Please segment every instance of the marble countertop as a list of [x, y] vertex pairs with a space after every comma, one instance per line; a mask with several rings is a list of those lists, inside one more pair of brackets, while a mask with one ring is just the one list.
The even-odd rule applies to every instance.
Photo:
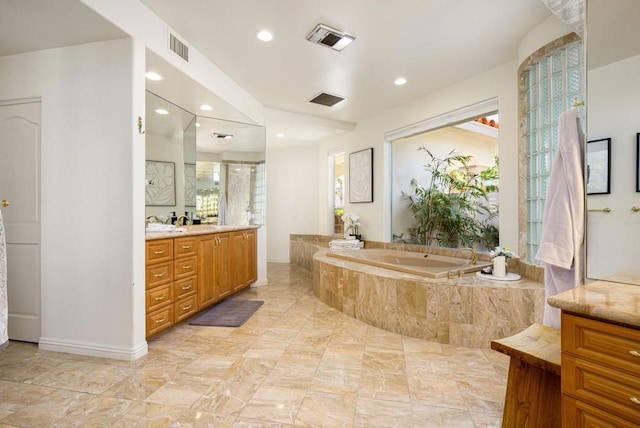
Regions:
[[251, 225], [237, 226], [225, 225], [221, 226], [215, 225], [201, 224], [203, 225], [191, 225], [183, 226], [177, 229], [183, 229], [183, 231], [159, 232], [147, 232], [145, 235], [145, 241], [172, 238], [178, 238], [188, 236], [209, 234], [216, 233], [221, 233], [242, 230], [258, 229], [260, 225]]
[[[640, 286], [602, 280], [575, 288], [548, 298], [549, 305], [580, 315], [584, 315], [605, 320], [629, 325], [640, 328]], [[610, 279], [628, 278], [627, 273], [612, 277]], [[631, 277], [638, 277], [637, 273]]]

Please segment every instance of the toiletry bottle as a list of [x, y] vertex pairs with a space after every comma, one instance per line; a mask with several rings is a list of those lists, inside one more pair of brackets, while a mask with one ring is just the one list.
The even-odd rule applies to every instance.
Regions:
[[171, 220], [171, 224], [176, 224], [177, 220], [176, 212], [174, 212], [176, 211], [172, 212]]
[[182, 221], [182, 225], [187, 225], [187, 219], [191, 219], [190, 213], [189, 212], [185, 212], [185, 217], [187, 218], [183, 218]]

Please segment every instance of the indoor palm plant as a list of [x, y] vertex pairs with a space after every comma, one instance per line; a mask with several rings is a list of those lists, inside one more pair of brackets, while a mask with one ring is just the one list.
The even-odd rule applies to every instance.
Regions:
[[470, 155], [456, 154], [454, 149], [442, 158], [439, 158], [423, 146], [418, 149], [425, 152], [428, 158], [423, 170], [427, 173], [427, 185], [422, 187], [416, 179], [412, 179], [410, 183], [413, 189], [413, 194], [403, 193], [416, 222], [416, 226], [409, 231], [417, 244], [451, 247], [465, 246], [470, 247], [481, 241], [483, 226], [497, 215], [497, 211], [489, 204], [486, 191], [482, 188], [477, 174], [469, 172]]

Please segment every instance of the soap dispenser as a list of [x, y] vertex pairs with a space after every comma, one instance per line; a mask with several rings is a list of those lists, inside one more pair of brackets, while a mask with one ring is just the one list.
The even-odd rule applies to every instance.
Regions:
[[175, 225], [177, 222], [177, 218], [175, 210], [174, 212], [172, 212], [171, 220], [171, 224]]

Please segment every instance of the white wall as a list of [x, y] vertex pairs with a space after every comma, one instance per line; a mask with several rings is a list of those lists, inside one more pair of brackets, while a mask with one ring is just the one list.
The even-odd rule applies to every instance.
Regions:
[[640, 212], [636, 213], [630, 210], [634, 206], [640, 207], [640, 193], [636, 192], [637, 134], [640, 130], [638, 123], [638, 101], [640, 97], [640, 56], [635, 56], [588, 72], [588, 141], [611, 137], [611, 193], [602, 195], [588, 195], [587, 200], [588, 209], [612, 208], [610, 213], [588, 212], [587, 231], [587, 277], [592, 278], [603, 278], [635, 266], [640, 258], [640, 249], [636, 237], [640, 235]]
[[[134, 213], [143, 216], [143, 207], [134, 208], [134, 200], [144, 196], [144, 168], [133, 165], [144, 165], [144, 138], [135, 134], [137, 114], [144, 110], [143, 82], [133, 77], [136, 71], [142, 76], [143, 66], [135, 59], [141, 50], [131, 38], [84, 45], [0, 58], [0, 100], [42, 97], [41, 163], [42, 181], [41, 197], [42, 319], [41, 348], [133, 360], [146, 352], [144, 332], [144, 248], [131, 240], [138, 235], [143, 246], [143, 226], [135, 225]], [[135, 89], [140, 96], [131, 96]]]
[[[268, 262], [289, 262], [289, 234], [318, 234], [318, 151], [316, 146], [287, 147], [267, 148], [266, 161], [268, 245], [267, 250]], [[326, 153], [324, 159], [325, 164], [327, 160]]]
[[[500, 182], [500, 213], [507, 213], [500, 216], [501, 244], [513, 248], [517, 248], [517, 211], [518, 189], [517, 179], [518, 165], [517, 108], [517, 64], [514, 60], [486, 72], [444, 88], [418, 100], [360, 122], [352, 133], [322, 142], [318, 147], [317, 164], [321, 184], [327, 175], [326, 154], [333, 147], [344, 146], [346, 157], [350, 153], [370, 147], [374, 147], [374, 203], [346, 204], [345, 211], [357, 213], [361, 219], [361, 231], [366, 239], [378, 241], [390, 241], [390, 165], [384, 140], [384, 133], [430, 118], [495, 97], [498, 97], [500, 120], [499, 145], [501, 176], [505, 178]], [[325, 214], [328, 197], [328, 186], [319, 187], [318, 199], [320, 223], [318, 229], [325, 234], [330, 228]], [[347, 173], [346, 198], [348, 202], [348, 173]]]

